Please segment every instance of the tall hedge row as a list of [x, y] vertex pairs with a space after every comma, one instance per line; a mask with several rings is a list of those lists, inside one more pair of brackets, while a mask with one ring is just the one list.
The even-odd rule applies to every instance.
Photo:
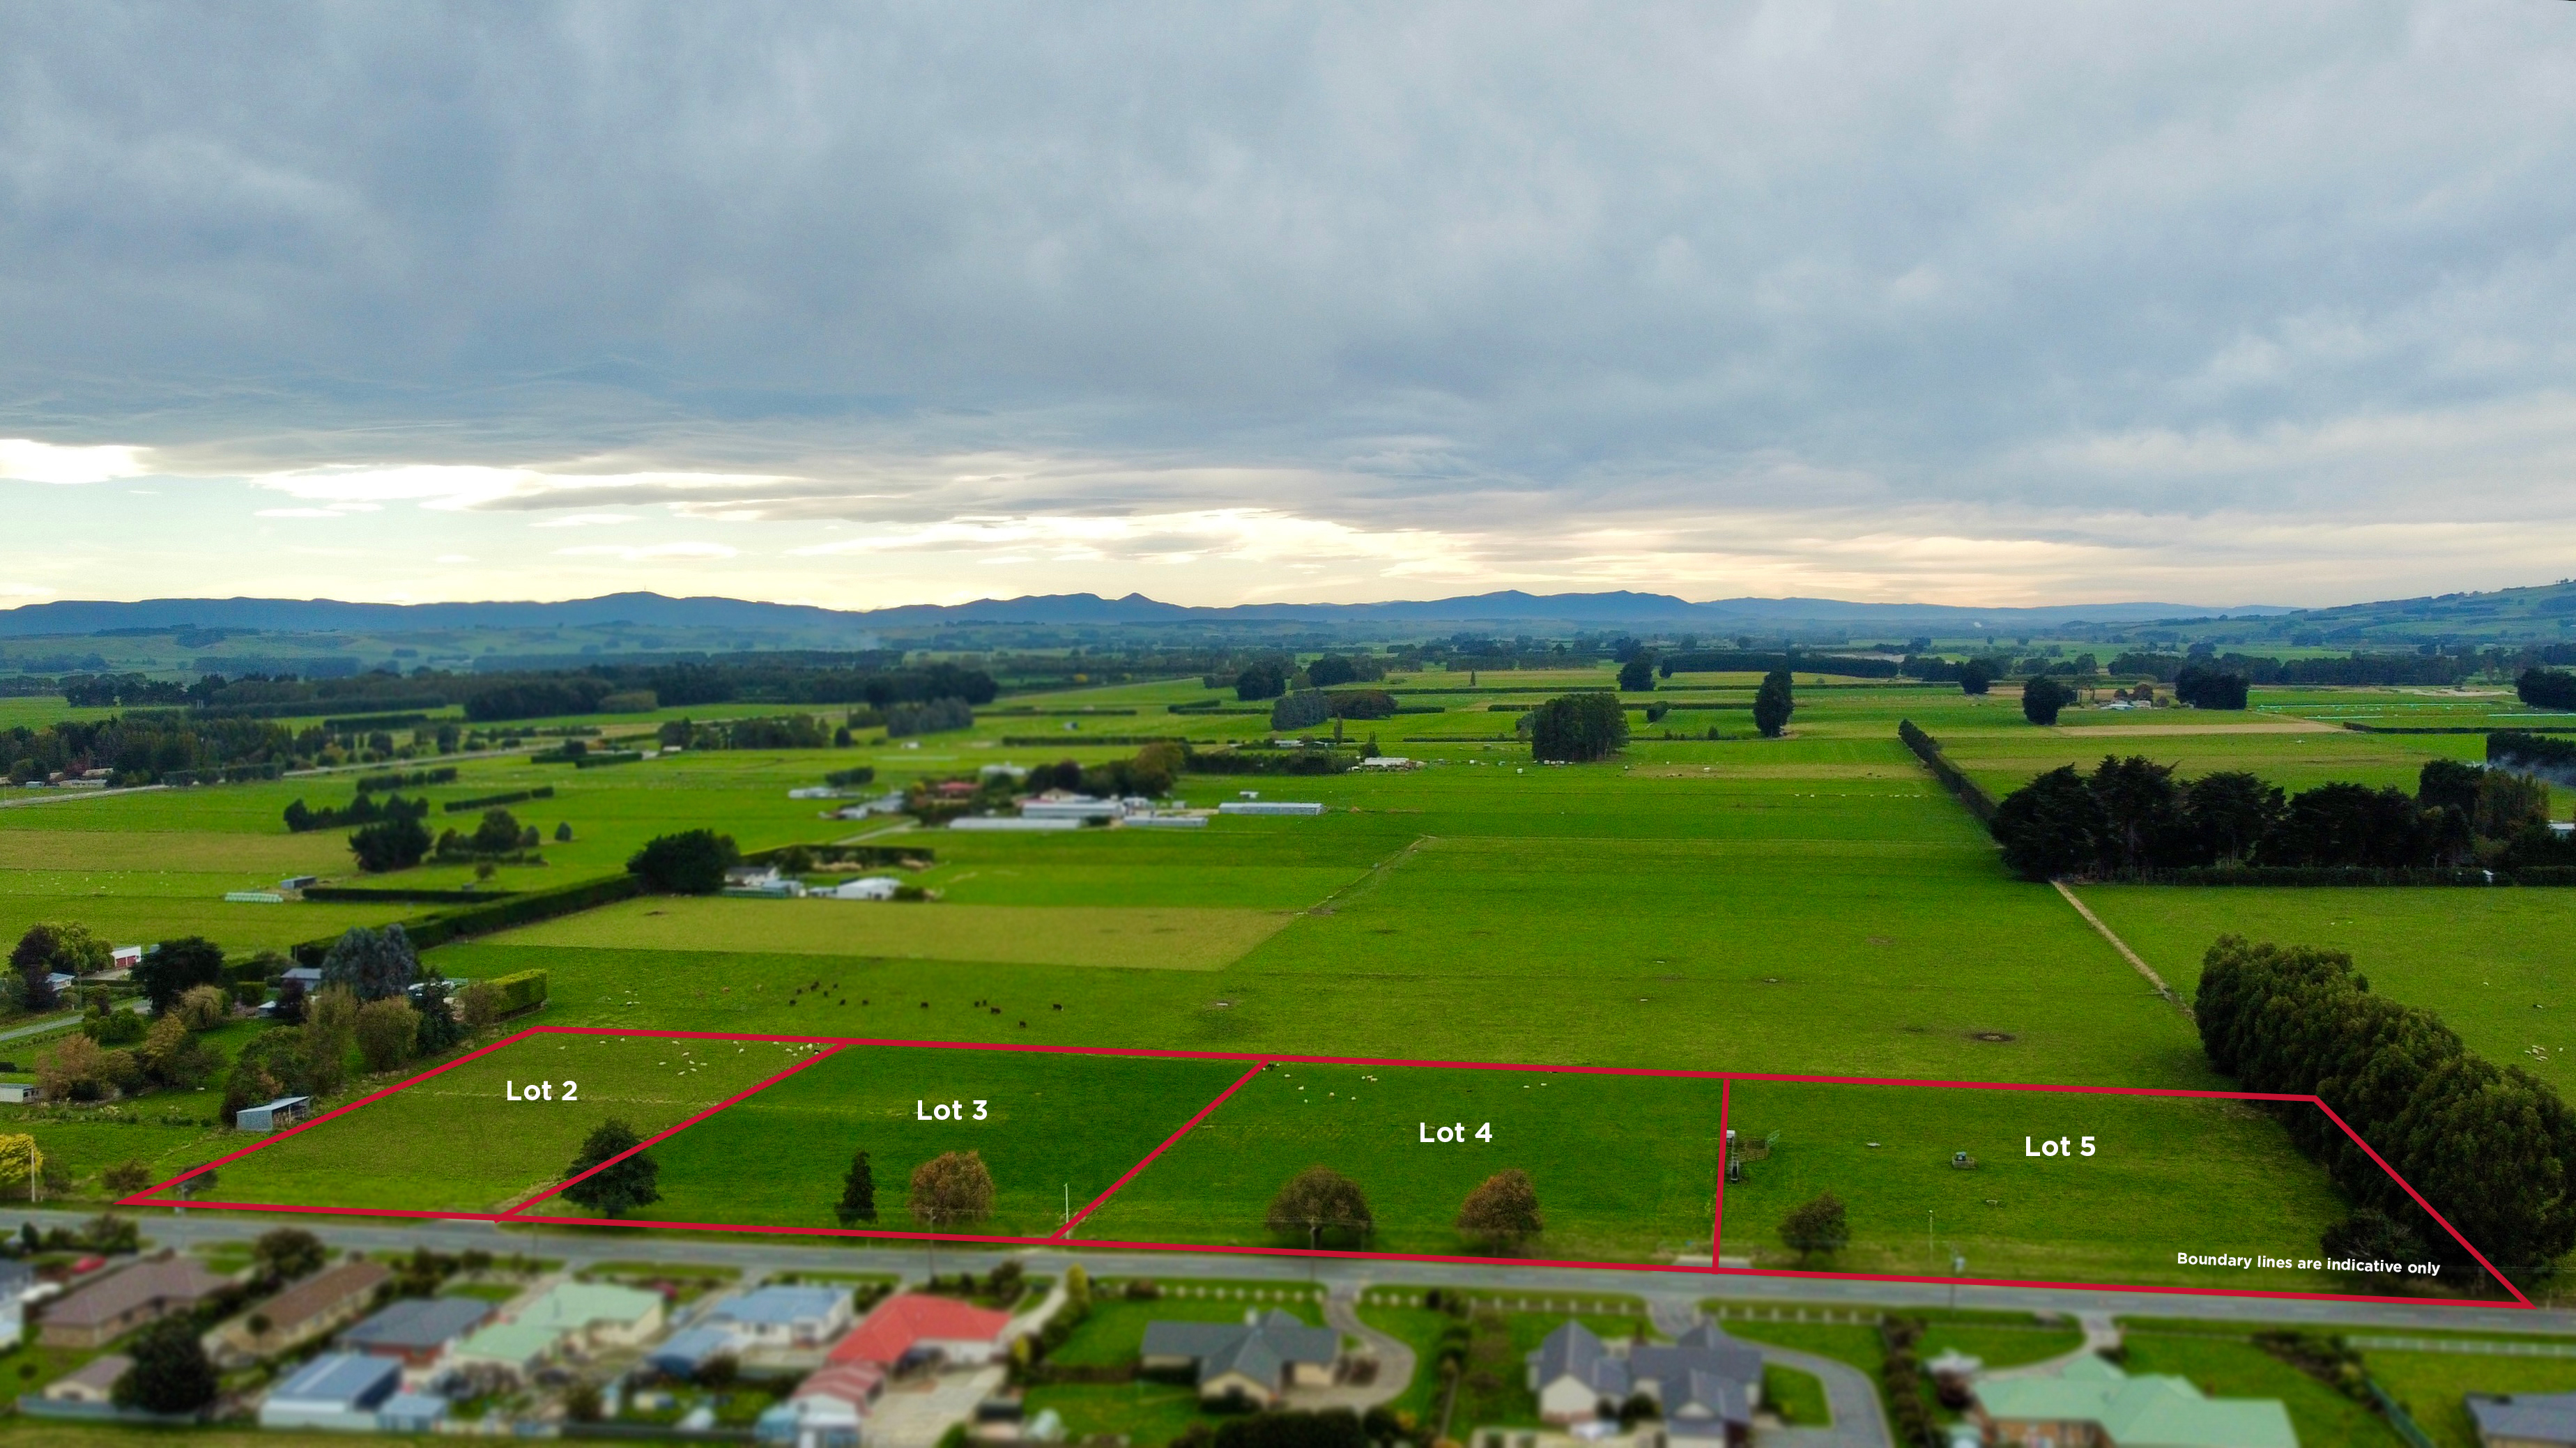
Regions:
[[[2227, 935], [2206, 956], [2195, 1011], [2211, 1064], [2249, 1090], [2318, 1096], [2500, 1269], [2509, 1274], [2545, 1268], [2576, 1245], [2576, 1119], [2551, 1087], [2514, 1066], [2499, 1067], [2472, 1053], [2434, 1014], [2373, 995], [2348, 954], [2309, 947], [2285, 947]], [[2322, 1113], [2296, 1107], [2282, 1114], [2296, 1140], [2357, 1204], [2405, 1221], [2417, 1218], [2412, 1200]], [[2427, 1223], [2426, 1244], [2448, 1261], [2470, 1265], [2447, 1235]]]
[[1898, 729], [1901, 740], [1980, 822], [1992, 826], [1997, 810], [1996, 802], [1981, 787], [1946, 759], [1937, 740], [1907, 720], [1901, 720]]

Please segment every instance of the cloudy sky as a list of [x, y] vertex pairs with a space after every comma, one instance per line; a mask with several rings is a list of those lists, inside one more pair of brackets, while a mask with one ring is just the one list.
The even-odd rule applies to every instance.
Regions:
[[571, 597], [633, 587], [858, 606], [1084, 589], [1193, 602], [1430, 597], [1502, 587], [1980, 602], [2316, 603], [2553, 581], [2576, 567], [2576, 6], [2539, 0], [2470, 3], [1461, 5], [131, 5], [0, 6], [0, 602], [217, 593], [379, 599]]

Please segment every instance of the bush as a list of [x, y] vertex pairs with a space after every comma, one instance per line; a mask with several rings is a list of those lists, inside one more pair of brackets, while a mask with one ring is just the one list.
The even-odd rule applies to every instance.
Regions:
[[500, 1015], [514, 1014], [540, 1005], [548, 998], [548, 973], [540, 968], [503, 975], [478, 984], [487, 985], [492, 992], [495, 1007]]
[[356, 1024], [357, 1042], [369, 1072], [392, 1071], [410, 1058], [419, 1031], [420, 1013], [403, 997], [393, 996], [368, 1002], [358, 1012]]
[[205, 1031], [219, 1026], [230, 1018], [231, 998], [221, 985], [207, 984], [193, 987], [180, 997], [175, 1006], [178, 1017], [188, 1031]]
[[704, 895], [718, 893], [724, 887], [726, 871], [740, 862], [740, 852], [731, 836], [699, 829], [654, 838], [625, 865], [651, 893]]
[[1848, 1244], [1850, 1236], [1845, 1205], [1828, 1191], [1793, 1209], [1780, 1223], [1779, 1234], [1783, 1243], [1805, 1258], [1830, 1256]]

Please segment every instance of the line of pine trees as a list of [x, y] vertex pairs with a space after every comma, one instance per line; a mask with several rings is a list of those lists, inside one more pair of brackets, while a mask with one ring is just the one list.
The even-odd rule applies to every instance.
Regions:
[[[2576, 1119], [2551, 1087], [2514, 1066], [2499, 1067], [2474, 1054], [2434, 1014], [2377, 996], [2345, 952], [2255, 943], [2227, 935], [2208, 951], [2195, 1005], [2209, 1061], [2247, 1090], [2317, 1095], [2434, 1207], [2506, 1274], [2547, 1267], [2576, 1246]], [[2294, 1138], [2357, 1206], [2355, 1223], [2328, 1235], [2328, 1250], [2422, 1251], [2466, 1269], [2474, 1265], [2324, 1113], [2296, 1106], [2282, 1113]]]

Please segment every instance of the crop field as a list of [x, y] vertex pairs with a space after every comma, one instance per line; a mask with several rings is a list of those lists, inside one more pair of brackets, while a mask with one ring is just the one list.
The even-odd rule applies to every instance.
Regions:
[[[663, 1199], [634, 1215], [667, 1221], [924, 1231], [905, 1209], [913, 1168], [946, 1151], [975, 1151], [995, 1183], [994, 1215], [954, 1230], [981, 1235], [1046, 1237], [1095, 1198], [1242, 1075], [1241, 1063], [851, 1045], [769, 1089], [686, 1129], [652, 1149]], [[877, 1220], [840, 1223], [835, 1212], [854, 1153], [869, 1152], [879, 1211]], [[964, 1121], [919, 1120], [942, 1102], [965, 1103]], [[556, 1198], [530, 1211], [546, 1215], [592, 1215], [577, 1204]]]
[[[1704, 1254], [1713, 1220], [1718, 1086], [1688, 1079], [1283, 1063], [1262, 1072], [1075, 1230], [1081, 1240], [1302, 1246], [1303, 1234], [1275, 1234], [1263, 1225], [1271, 1197], [1307, 1166], [1326, 1165], [1357, 1183], [1370, 1203], [1376, 1229], [1363, 1243], [1336, 1238], [1327, 1244], [1406, 1253], [1477, 1252], [1455, 1229], [1460, 1206], [1470, 1190], [1493, 1174], [1516, 1168], [1531, 1176], [1546, 1222], [1546, 1232], [1518, 1254], [1560, 1260], [1669, 1262], [1696, 1244]], [[1445, 1126], [1464, 1128], [1465, 1141], [1420, 1141]]]
[[797, 954], [1078, 966], [1128, 966], [1208, 972], [1242, 955], [1288, 923], [1288, 912], [1244, 909], [951, 904], [936, 908], [901, 903], [723, 898], [632, 900], [512, 932], [514, 945], [570, 948], [691, 949], [756, 938], [769, 951]]
[[2565, 945], [2576, 914], [2576, 892], [2553, 888], [2225, 888], [2086, 886], [2079, 891], [2089, 905], [2182, 994], [2195, 992], [2205, 951], [2222, 934], [2346, 950], [2379, 995], [2434, 1011], [2475, 1050], [2492, 1060], [2522, 1067], [2566, 1093], [2576, 1092], [2576, 968]]
[[[209, 1199], [250, 1203], [483, 1212], [507, 1209], [561, 1178], [587, 1135], [604, 1121], [619, 1118], [646, 1137], [813, 1055], [815, 1048], [771, 1043], [542, 1035], [526, 1038], [350, 1112], [275, 1141], [217, 1169], [217, 1185], [196, 1193]], [[552, 1082], [555, 1098], [512, 1102], [509, 1090]], [[234, 1134], [199, 1161], [252, 1143]], [[579, 1083], [577, 1098], [563, 1100], [567, 1081]]]

